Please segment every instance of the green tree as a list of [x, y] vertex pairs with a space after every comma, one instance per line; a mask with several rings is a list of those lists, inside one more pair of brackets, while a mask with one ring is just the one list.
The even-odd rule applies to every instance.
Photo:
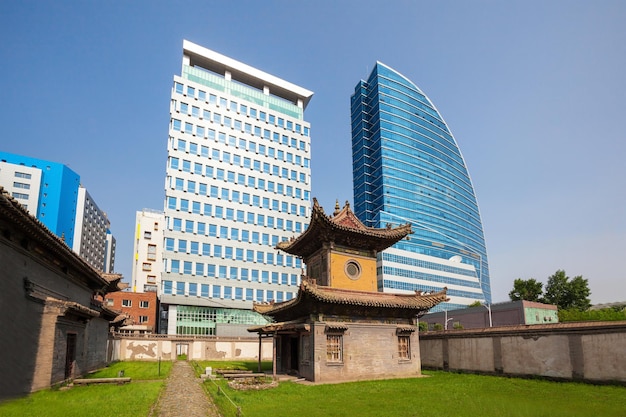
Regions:
[[581, 276], [577, 276], [570, 280], [564, 270], [559, 270], [549, 278], [546, 287], [544, 298], [544, 302], [557, 305], [559, 310], [574, 309], [581, 311], [587, 310], [591, 305], [589, 297], [591, 293], [588, 285], [588, 281]]
[[524, 300], [537, 302], [541, 301], [541, 297], [543, 292], [542, 288], [543, 284], [539, 282], [532, 278], [526, 280], [519, 278], [514, 280], [513, 290], [509, 294], [511, 301]]

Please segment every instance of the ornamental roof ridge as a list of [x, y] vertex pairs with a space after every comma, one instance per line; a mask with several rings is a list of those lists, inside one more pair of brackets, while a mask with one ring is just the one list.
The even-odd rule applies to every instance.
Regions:
[[393, 228], [389, 225], [385, 228], [374, 228], [365, 226], [358, 218], [350, 208], [350, 204], [347, 200], [343, 208], [339, 211], [339, 205], [337, 201], [333, 215], [326, 215], [323, 209], [319, 204], [318, 200], [314, 196], [311, 218], [309, 226], [299, 237], [277, 243], [276, 248], [292, 254], [296, 254], [302, 256], [300, 248], [306, 245], [304, 242], [311, 237], [321, 234], [328, 239], [330, 235], [334, 238], [343, 235], [361, 236], [368, 239], [372, 242], [372, 247], [379, 251], [383, 250], [404, 238], [412, 232], [410, 223]]

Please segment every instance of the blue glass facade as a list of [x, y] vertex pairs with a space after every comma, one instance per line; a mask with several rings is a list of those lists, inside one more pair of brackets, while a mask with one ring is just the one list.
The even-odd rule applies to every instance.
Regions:
[[379, 286], [382, 291], [436, 291], [447, 285], [450, 302], [438, 306], [439, 310], [470, 304], [477, 300], [491, 303], [491, 295], [486, 248], [480, 215], [473, 187], [464, 161], [456, 141], [442, 117], [427, 96], [413, 83], [399, 73], [381, 63], [377, 63], [367, 81], [359, 81], [351, 99], [354, 205], [356, 214], [364, 224], [373, 227], [384, 227], [388, 224], [396, 225], [411, 222], [414, 233], [409, 240], [401, 241], [379, 256]]
[[74, 234], [78, 193], [80, 182], [80, 176], [65, 165], [58, 163], [4, 152], [0, 152], [0, 160], [12, 164], [36, 168], [41, 171], [41, 183], [37, 189], [31, 192], [39, 192], [39, 203], [35, 215], [48, 229], [58, 236], [64, 238], [69, 247], [72, 247]]

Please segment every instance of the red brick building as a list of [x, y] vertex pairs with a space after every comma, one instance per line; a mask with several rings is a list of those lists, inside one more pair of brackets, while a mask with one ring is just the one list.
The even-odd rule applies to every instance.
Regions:
[[124, 325], [120, 329], [121, 332], [157, 333], [157, 327], [158, 302], [156, 292], [147, 292], [143, 293], [133, 292], [118, 292], [116, 293], [110, 293], [106, 295], [105, 304], [109, 309], [120, 311], [128, 317]]

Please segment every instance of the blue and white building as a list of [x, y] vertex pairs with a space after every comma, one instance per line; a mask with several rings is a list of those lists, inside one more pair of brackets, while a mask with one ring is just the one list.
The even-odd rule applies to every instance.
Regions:
[[181, 74], [174, 77], [171, 93], [168, 153], [165, 186], [163, 271], [158, 285], [161, 301], [161, 332], [172, 334], [246, 335], [249, 324], [263, 324], [265, 319], [251, 311], [253, 301], [286, 301], [297, 293], [302, 267], [300, 260], [274, 250], [277, 242], [299, 235], [308, 224], [310, 213], [310, 124], [304, 120], [304, 111], [313, 93], [303, 88], [188, 41], [184, 41]]
[[110, 273], [114, 272], [115, 250], [115, 239], [110, 231], [110, 223], [105, 212], [101, 210], [80, 182], [80, 176], [70, 168], [60, 163], [4, 152], [0, 152], [0, 184], [34, 216], [56, 235], [63, 240], [71, 249], [99, 271]]
[[476, 301], [491, 303], [491, 294], [488, 263], [482, 223], [474, 190], [465, 162], [455, 139], [440, 113], [426, 95], [409, 79], [378, 61], [368, 79], [359, 81], [351, 98], [354, 206], [354, 211], [364, 224], [373, 227], [411, 223], [413, 232], [409, 240], [401, 241], [379, 255], [378, 262], [378, 279], [379, 289], [386, 292], [438, 291], [447, 286], [450, 301], [439, 305], [433, 311], [460, 308]]

